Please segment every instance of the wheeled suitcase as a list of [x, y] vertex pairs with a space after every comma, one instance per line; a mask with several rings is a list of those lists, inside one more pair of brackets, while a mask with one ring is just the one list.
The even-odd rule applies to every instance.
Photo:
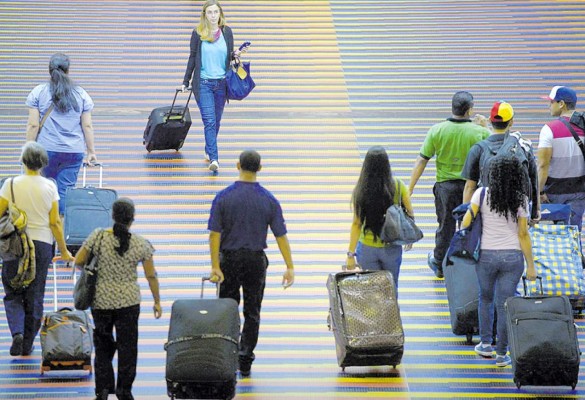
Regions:
[[95, 164], [99, 169], [99, 184], [98, 188], [86, 186], [86, 173], [88, 165], [84, 163], [83, 168], [83, 180], [82, 187], [74, 188], [68, 188], [65, 203], [65, 214], [64, 229], [65, 239], [67, 247], [72, 254], [76, 254], [89, 234], [98, 228], [109, 228], [112, 224], [112, 207], [114, 202], [118, 196], [116, 190], [103, 188], [103, 166], [100, 164]]
[[[585, 307], [585, 276], [582, 263], [582, 256], [580, 232], [577, 226], [562, 224], [537, 224], [529, 229], [535, 266], [538, 275], [542, 276], [543, 296], [558, 296], [563, 295], [569, 297], [573, 310], [582, 311]], [[540, 295], [539, 289], [535, 283], [527, 282], [528, 295]], [[522, 289], [519, 283], [519, 291]]]
[[387, 271], [349, 271], [330, 274], [327, 283], [329, 295], [329, 326], [335, 337], [337, 358], [339, 366], [344, 370], [348, 366], [358, 366], [391, 365], [395, 368], [401, 361], [404, 349], [404, 333], [397, 300], [395, 284], [391, 273]]
[[509, 345], [514, 381], [518, 388], [524, 385], [553, 386], [570, 386], [574, 389], [578, 381], [580, 358], [580, 351], [570, 302], [567, 296], [512, 297], [507, 299], [505, 305]]
[[[230, 298], [202, 299], [177, 299], [172, 306], [168, 340], [164, 347], [167, 353], [166, 366], [167, 393], [171, 399], [231, 399], [235, 396], [236, 376], [238, 365], [238, 346], [240, 331], [240, 319], [237, 302]], [[209, 278], [203, 278], [201, 297], [203, 297], [203, 284]]]
[[[41, 375], [48, 371], [77, 370], [92, 372], [91, 358], [93, 349], [93, 326], [88, 311], [75, 310], [69, 307], [58, 308], [57, 287], [57, 264], [61, 257], [55, 257], [53, 261], [54, 310], [45, 314], [40, 333], [40, 338], [42, 354]], [[75, 283], [75, 273], [73, 269], [73, 283]]]
[[479, 308], [479, 285], [475, 266], [476, 262], [469, 258], [453, 256], [448, 259], [446, 257], [443, 264], [443, 269], [447, 293], [452, 331], [455, 335], [466, 335], [467, 343], [472, 344], [473, 335], [478, 333], [479, 327], [478, 306]]
[[188, 99], [185, 106], [175, 106], [177, 96], [181, 89], [176, 89], [175, 95], [171, 106], [157, 108], [152, 111], [149, 117], [143, 136], [143, 142], [148, 152], [155, 150], [163, 150], [174, 149], [178, 151], [183, 145], [188, 132], [192, 123], [188, 105], [192, 94], [190, 90]]

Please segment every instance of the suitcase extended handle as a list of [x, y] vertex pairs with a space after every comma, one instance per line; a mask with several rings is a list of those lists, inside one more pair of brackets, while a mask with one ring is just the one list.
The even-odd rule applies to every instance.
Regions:
[[[189, 92], [189, 95], [185, 106], [181, 115], [181, 120], [183, 120], [189, 104], [191, 97], [192, 93], [192, 89], [191, 87], [184, 89]], [[169, 111], [169, 115], [172, 115], [172, 113], [177, 97], [178, 93], [183, 92], [182, 88], [176, 88], [176, 89], [173, 101], [171, 107]]]
[[86, 187], [86, 180], [87, 168], [90, 167], [99, 167], [99, 178], [98, 187], [102, 189], [103, 183], [103, 164], [98, 162], [94, 163], [90, 163], [84, 162], [82, 166], [82, 187]]
[[[527, 279], [525, 275], [522, 276], [522, 277], [524, 292], [524, 296], [526, 297], [530, 297], [527, 290], [527, 286], [526, 281]], [[542, 278], [541, 276], [537, 276], [536, 278], [540, 283], [540, 292], [543, 297], [544, 295], [543, 285], [542, 282]]]
[[202, 279], [201, 288], [201, 293], [200, 297], [203, 298], [204, 293], [205, 281], [209, 281], [211, 283], [215, 283], [216, 287], [216, 297], [219, 298], [220, 292], [220, 285], [216, 283], [211, 281], [211, 277], [209, 276], [205, 276], [200, 279]]

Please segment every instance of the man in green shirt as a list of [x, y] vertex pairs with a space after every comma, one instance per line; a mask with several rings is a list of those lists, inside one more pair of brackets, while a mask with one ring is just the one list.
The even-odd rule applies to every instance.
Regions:
[[436, 182], [433, 189], [438, 226], [435, 236], [435, 247], [433, 252], [429, 253], [428, 260], [429, 266], [439, 278], [443, 278], [442, 263], [445, 255], [456, 228], [456, 223], [452, 216], [452, 210], [461, 204], [465, 183], [461, 175], [467, 154], [473, 145], [489, 136], [490, 132], [487, 128], [487, 119], [483, 116], [477, 115], [472, 123], [470, 118], [473, 110], [473, 97], [469, 92], [461, 91], [454, 94], [452, 101], [452, 116], [446, 120], [431, 127], [427, 134], [415, 163], [411, 176], [409, 190], [412, 195], [415, 186], [425, 169], [428, 162], [432, 157], [436, 156]]

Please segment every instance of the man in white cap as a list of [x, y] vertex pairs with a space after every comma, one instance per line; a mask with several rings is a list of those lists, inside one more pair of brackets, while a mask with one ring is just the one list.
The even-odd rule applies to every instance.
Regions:
[[550, 112], [552, 116], [558, 118], [545, 124], [540, 131], [538, 150], [538, 160], [539, 190], [541, 203], [570, 204], [572, 211], [570, 223], [578, 226], [581, 231], [583, 214], [585, 210], [585, 154], [577, 140], [584, 141], [585, 135], [583, 128], [571, 122], [571, 118], [575, 112], [577, 97], [575, 90], [565, 86], [554, 86], [548, 96], [542, 97], [550, 101]]

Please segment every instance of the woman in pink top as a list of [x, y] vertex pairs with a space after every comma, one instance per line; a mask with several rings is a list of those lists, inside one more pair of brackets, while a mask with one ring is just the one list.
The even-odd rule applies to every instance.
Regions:
[[[524, 271], [524, 261], [526, 260], [527, 268], [526, 275], [528, 280], [536, 280], [536, 274], [532, 254], [532, 250], [527, 221], [529, 214], [528, 210], [527, 173], [515, 156], [498, 156], [491, 161], [489, 169], [489, 178], [490, 186], [485, 189], [484, 202], [480, 205], [481, 192], [484, 188], [479, 188], [472, 196], [470, 207], [474, 213], [481, 212], [482, 218], [482, 234], [480, 258], [476, 269], [480, 288], [479, 309], [479, 328], [481, 341], [475, 348], [476, 353], [485, 357], [493, 358], [492, 340], [494, 313], [494, 302], [498, 317], [497, 326], [496, 365], [502, 367], [512, 363], [507, 353], [508, 342], [504, 306], [506, 299], [515, 295], [518, 283]], [[469, 210], [462, 221], [464, 227], [471, 223], [471, 215]]]

